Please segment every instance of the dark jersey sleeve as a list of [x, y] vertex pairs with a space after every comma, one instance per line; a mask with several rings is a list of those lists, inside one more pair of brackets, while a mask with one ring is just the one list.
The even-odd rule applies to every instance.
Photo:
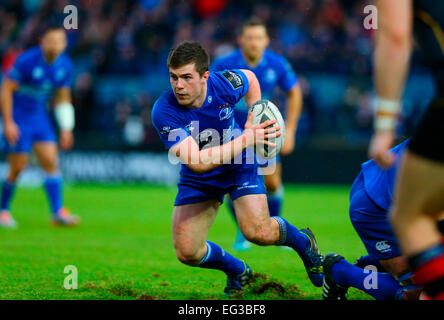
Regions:
[[234, 105], [237, 104], [248, 91], [249, 89], [249, 83], [247, 78], [245, 74], [241, 70], [237, 69], [233, 69], [231, 70], [227, 70], [221, 71], [214, 73], [215, 77], [215, 82], [219, 95], [225, 97], [226, 101], [227, 101]]
[[28, 56], [27, 58], [26, 52], [25, 54], [19, 55], [14, 64], [11, 70], [7, 76], [8, 78], [20, 83], [24, 82], [27, 78], [29, 71]]

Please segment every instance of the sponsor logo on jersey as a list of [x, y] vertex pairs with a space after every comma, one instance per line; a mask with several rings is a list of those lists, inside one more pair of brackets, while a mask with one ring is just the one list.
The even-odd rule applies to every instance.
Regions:
[[223, 75], [229, 82], [233, 88], [233, 89], [237, 89], [243, 86], [243, 82], [242, 77], [238, 74], [234, 72], [227, 70], [222, 73], [222, 77]]
[[390, 252], [391, 251], [391, 247], [387, 242], [387, 240], [383, 240], [376, 243], [376, 249], [382, 253]]
[[251, 182], [248, 181], [246, 182], [245, 182], [241, 185], [243, 186], [241, 186], [236, 189], [239, 190], [250, 188], [257, 188], [258, 186], [257, 184], [253, 185], [248, 184]]
[[162, 127], [162, 128], [160, 132], [162, 134], [166, 134], [170, 132], [171, 131], [171, 127], [169, 126], [166, 126]]

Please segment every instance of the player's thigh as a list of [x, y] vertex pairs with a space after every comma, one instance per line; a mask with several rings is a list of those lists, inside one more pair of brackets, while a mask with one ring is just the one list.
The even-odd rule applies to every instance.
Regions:
[[444, 164], [435, 161], [431, 161], [407, 151], [403, 157], [397, 178], [392, 207], [390, 211], [391, 219], [400, 243], [403, 253], [409, 255], [414, 254], [434, 245], [440, 241], [440, 236], [436, 226], [436, 222], [444, 208]]
[[379, 261], [382, 266], [387, 271], [391, 274], [396, 277], [398, 277], [408, 272], [409, 271], [409, 267], [407, 259], [405, 256], [398, 256], [393, 258], [385, 259], [380, 259]]
[[176, 251], [180, 251], [184, 255], [189, 256], [195, 255], [196, 251], [202, 248], [205, 244], [209, 230], [215, 219], [220, 204], [219, 200], [215, 199], [197, 203], [175, 206], [173, 212], [172, 227], [173, 241]]
[[241, 230], [247, 238], [254, 237], [264, 229], [268, 228], [270, 221], [270, 217], [268, 207], [266, 194], [250, 194], [234, 199], [233, 203], [235, 210], [238, 223]]
[[407, 150], [402, 160], [396, 183], [393, 202], [392, 214], [402, 216], [408, 219], [413, 219], [419, 215], [429, 215], [438, 219], [444, 209], [444, 163], [435, 162], [416, 155]]
[[[278, 189], [282, 184], [282, 166], [280, 162], [277, 162], [273, 164], [268, 168], [261, 168], [262, 171], [264, 175], [264, 182], [268, 193], [269, 192], [274, 192], [278, 190]], [[271, 166], [275, 166], [274, 170], [270, 170]], [[269, 173], [266, 172], [269, 171]]]
[[49, 141], [47, 142], [34, 142], [34, 151], [39, 163], [43, 169], [47, 172], [53, 172], [58, 170], [58, 152], [57, 143]]

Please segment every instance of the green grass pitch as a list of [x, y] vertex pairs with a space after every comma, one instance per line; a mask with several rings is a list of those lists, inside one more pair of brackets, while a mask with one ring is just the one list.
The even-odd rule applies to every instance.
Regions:
[[[65, 187], [65, 201], [69, 209], [82, 217], [82, 225], [76, 228], [52, 228], [49, 223], [48, 205], [42, 189], [18, 189], [11, 209], [19, 224], [18, 230], [0, 230], [0, 299], [227, 299], [223, 294], [226, 278], [220, 271], [187, 267], [177, 261], [172, 245], [171, 228], [172, 205], [177, 189], [157, 186], [133, 185], [105, 186], [95, 185], [77, 185]], [[333, 251], [341, 254], [352, 262], [366, 252], [348, 218], [348, 198], [349, 186], [326, 186], [286, 185], [283, 216], [299, 228], [309, 226], [316, 235], [320, 249], [325, 254]], [[321, 299], [321, 288], [314, 288], [308, 279], [301, 261], [295, 252], [276, 247], [264, 247], [254, 246], [249, 252], [237, 253], [231, 249], [235, 233], [234, 222], [223, 204], [208, 238], [236, 256], [247, 261], [257, 274], [255, 282], [242, 294], [232, 299]], [[78, 271], [78, 290], [66, 290], [63, 285], [66, 275], [63, 268], [68, 265], [74, 265]], [[369, 299], [367, 295], [357, 290], [349, 290], [349, 299]]]

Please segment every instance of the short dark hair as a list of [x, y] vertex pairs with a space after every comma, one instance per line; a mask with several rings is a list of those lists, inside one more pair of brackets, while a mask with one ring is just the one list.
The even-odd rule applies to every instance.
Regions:
[[256, 17], [252, 17], [242, 24], [241, 28], [239, 33], [241, 34], [243, 33], [245, 28], [250, 27], [260, 26], [264, 27], [267, 32], [267, 28], [265, 23], [260, 19]]
[[167, 67], [175, 69], [183, 66], [187, 64], [194, 63], [196, 69], [201, 77], [205, 72], [209, 70], [210, 60], [209, 55], [199, 42], [195, 41], [184, 41], [171, 50], [168, 57], [167, 63]]

